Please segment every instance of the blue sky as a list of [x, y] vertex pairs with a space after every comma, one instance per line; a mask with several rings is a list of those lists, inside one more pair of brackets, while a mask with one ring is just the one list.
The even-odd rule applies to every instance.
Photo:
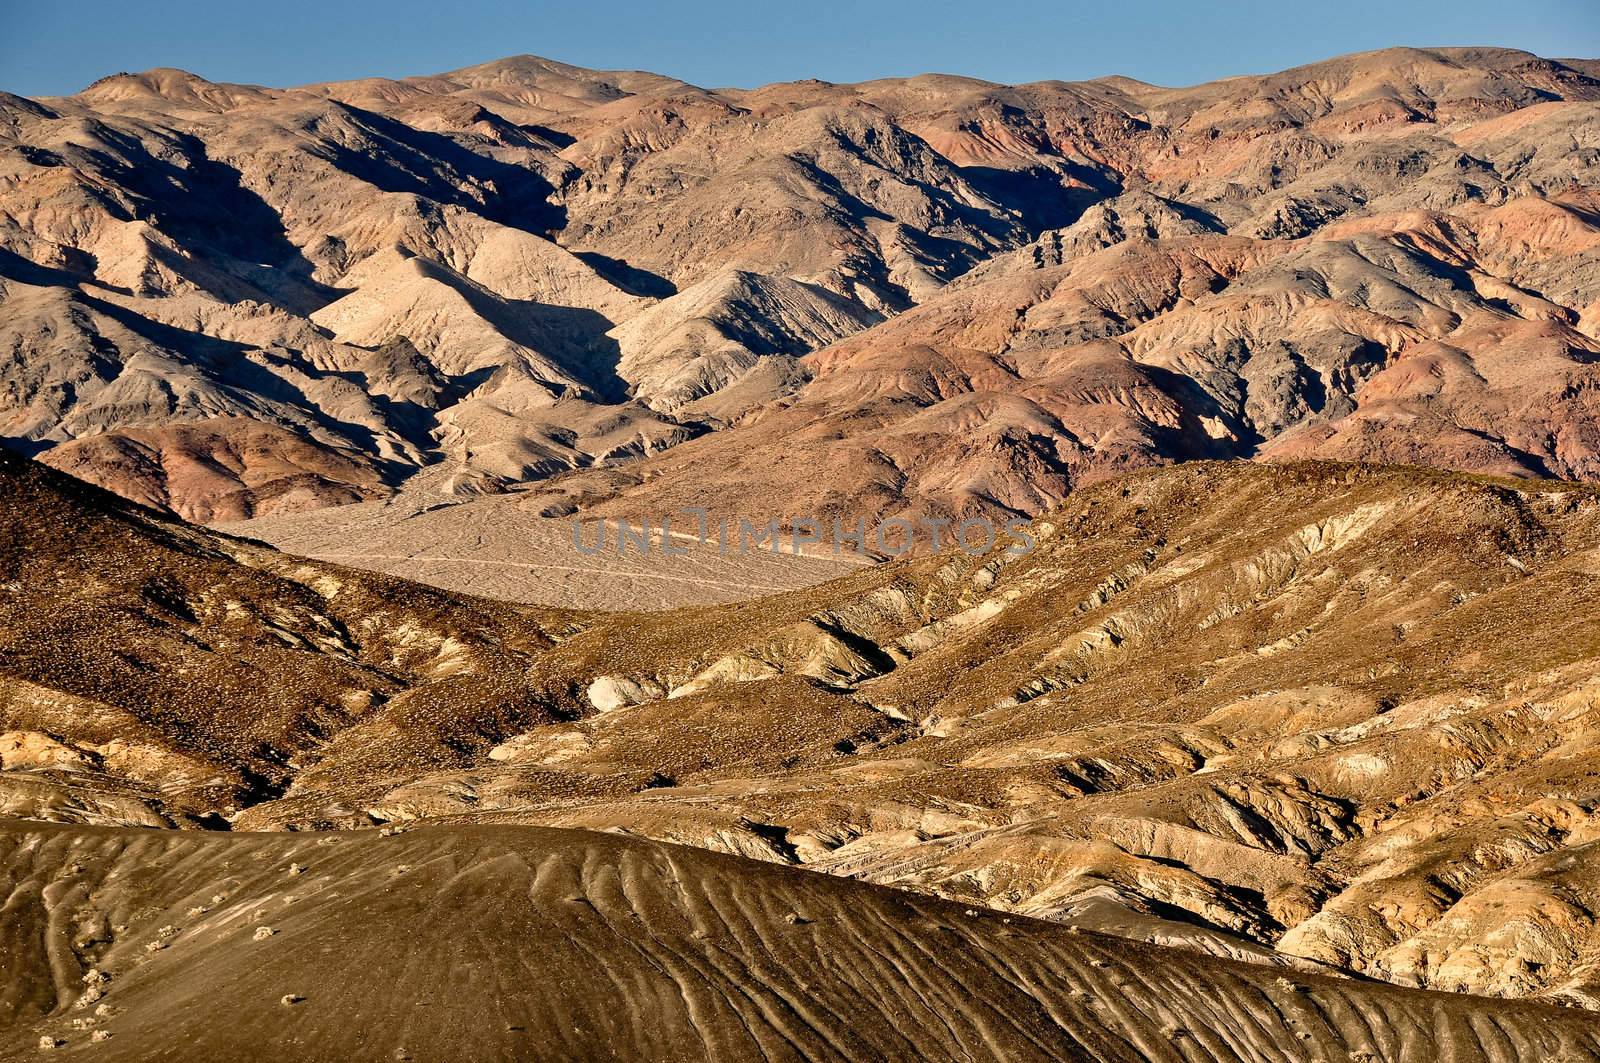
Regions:
[[1394, 45], [1492, 44], [1524, 48], [1548, 56], [1600, 57], [1600, 0], [1339, 0], [1333, 3], [1251, 0], [1036, 2], [1029, 0], [886, 0], [856, 3], [801, 0], [786, 2], [571, 0], [560, 2], [254, 0], [250, 3], [188, 0], [0, 0], [0, 89], [31, 95], [69, 93], [106, 73], [175, 65], [214, 79], [285, 85], [358, 76], [431, 73], [511, 54], [533, 53], [590, 67], [651, 69], [706, 86], [748, 85], [813, 76], [840, 82], [937, 70], [1011, 82], [1051, 78], [1080, 79], [1118, 72], [1165, 85], [1190, 84], [1219, 76], [1275, 70], [1340, 53]]

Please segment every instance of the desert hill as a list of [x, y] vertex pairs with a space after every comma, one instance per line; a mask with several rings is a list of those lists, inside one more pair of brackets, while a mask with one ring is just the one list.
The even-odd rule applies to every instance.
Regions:
[[[531, 656], [579, 623], [572, 614], [465, 598], [369, 573], [301, 561], [247, 540], [222, 538], [178, 523], [8, 452], [0, 452], [4, 521], [0, 536], [0, 650], [6, 735], [1, 756], [7, 770], [4, 804], [9, 815], [79, 816], [161, 825], [187, 825], [288, 787], [303, 758], [337, 732], [355, 727], [421, 739], [402, 743], [426, 761], [447, 762], [492, 717], [529, 720], [557, 710], [520, 678]], [[87, 785], [62, 788], [49, 782], [57, 770]]]
[[[0, 1057], [454, 1059], [529, 1058], [1596, 1059], [1600, 1048], [1600, 467], [1600, 62], [1489, 48], [1397, 48], [1183, 88], [1112, 78], [1003, 85], [950, 75], [725, 89], [520, 55], [441, 74], [284, 87], [215, 83], [175, 69], [111, 75], [66, 98], [0, 97], [0, 947]], [[686, 508], [737, 521], [923, 519], [915, 552], [898, 560], [722, 550], [687, 536]], [[673, 516], [675, 552], [577, 551], [573, 522], [651, 523]], [[1012, 531], [955, 549], [958, 522], [978, 516]]]
[[13, 815], [71, 823], [252, 830], [360, 828], [428, 821], [618, 830], [1269, 966], [1590, 1008], [1597, 1004], [1595, 690], [1600, 498], [1593, 487], [1336, 464], [1191, 463], [1086, 488], [1029, 531], [1037, 545], [1027, 556], [946, 554], [863, 569], [842, 579], [750, 602], [655, 613], [589, 613], [507, 606], [292, 557], [165, 520], [36, 465], [8, 458], [0, 488], [7, 519], [0, 669], [5, 808]]
[[6, 959], [4, 1055], [36, 1059], [40, 1049], [103, 1060], [340, 1058], [345, 1060], [540, 1058], [967, 1058], [1086, 1060], [1284, 1059], [1286, 1053], [1370, 1059], [1595, 1059], [1600, 1041], [1584, 1015], [1546, 1006], [1470, 1000], [1316, 976], [1281, 977], [1261, 967], [1195, 957], [1027, 919], [701, 851], [587, 832], [507, 827], [304, 835], [214, 835], [18, 824], [0, 827], [0, 853], [15, 891], [0, 938]]
[[11, 445], [130, 497], [197, 520], [234, 520], [378, 498], [439, 460], [473, 468], [483, 484], [539, 484], [550, 506], [634, 517], [709, 500], [731, 513], [1041, 514], [1076, 486], [1125, 470], [1192, 458], [1313, 457], [1412, 462], [1519, 476], [1593, 477], [1594, 389], [1599, 82], [1592, 63], [1490, 48], [1388, 49], [1183, 89], [1112, 79], [1005, 86], [950, 75], [710, 90], [651, 73], [591, 71], [525, 55], [442, 74], [283, 88], [217, 84], [174, 69], [108, 76], [69, 98], [0, 97], [0, 433]]

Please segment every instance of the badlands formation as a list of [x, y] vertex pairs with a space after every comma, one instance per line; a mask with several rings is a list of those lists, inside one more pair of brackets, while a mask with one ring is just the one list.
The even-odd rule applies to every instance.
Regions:
[[[0, 1059], [549, 1059], [1600, 1060], [1600, 513], [1600, 87], [1600, 62], [1492, 49], [1396, 49], [1178, 90], [1118, 78], [1005, 86], [948, 76], [725, 89], [518, 57], [439, 75], [279, 88], [212, 83], [174, 69], [110, 76], [67, 98], [0, 97]], [[736, 518], [1018, 520], [1032, 549], [924, 550], [887, 564], [833, 556], [576, 554], [569, 521], [656, 521], [687, 506]]]
[[1193, 463], [1086, 487], [1031, 527], [1033, 552], [912, 558], [757, 601], [660, 612], [595, 612], [495, 603], [320, 562], [176, 522], [18, 456], [0, 458], [0, 767], [5, 1031], [0, 1048], [26, 1059], [42, 1044], [115, 1059], [648, 1057], [1195, 1059], [1600, 1059], [1599, 772], [1600, 488], [1345, 464]]

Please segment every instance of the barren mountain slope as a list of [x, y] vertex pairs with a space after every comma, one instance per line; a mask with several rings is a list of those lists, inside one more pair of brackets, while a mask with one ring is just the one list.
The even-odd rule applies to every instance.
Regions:
[[1399, 459], [1523, 475], [1593, 476], [1589, 368], [1595, 345], [1597, 100], [1593, 66], [1498, 49], [1393, 49], [1178, 90], [1118, 79], [1005, 86], [947, 76], [707, 90], [653, 74], [589, 71], [525, 55], [435, 76], [282, 88], [214, 84], [173, 69], [110, 76], [70, 98], [0, 100], [0, 437], [119, 491], [199, 519], [264, 515], [370, 497], [443, 457], [499, 482], [577, 475], [556, 498], [633, 514], [716, 492], [726, 509], [1039, 514], [1071, 487], [1116, 470], [1196, 457], [1280, 455]]
[[171, 507], [183, 519], [204, 523], [343, 506], [386, 494], [378, 464], [361, 452], [317, 446], [272, 423], [234, 416], [94, 434], [63, 444], [49, 452], [51, 465], [90, 483], [114, 484], [123, 497], [157, 508]]
[[103, 1060], [340, 1058], [344, 1060], [550, 1058], [968, 1058], [1107, 1060], [1458, 1059], [1597, 1058], [1600, 1036], [1586, 1017], [1545, 1006], [1455, 998], [1319, 976], [1284, 978], [1258, 967], [1201, 958], [894, 891], [688, 849], [577, 831], [471, 827], [317, 835], [218, 835], [11, 824], [0, 830], [0, 857], [13, 892], [3, 929], [5, 1057], [34, 1059], [42, 1045]]
[[155, 520], [15, 461], [1, 484], [9, 511], [44, 516], [8, 522], [3, 787], [12, 813], [73, 822], [211, 824], [241, 829], [358, 827], [428, 818], [619, 829], [1271, 965], [1353, 972], [1406, 984], [1593, 1006], [1600, 1002], [1595, 746], [1600, 497], [1591, 487], [1343, 465], [1193, 464], [1088, 487], [1028, 532], [1037, 545], [1027, 556], [952, 554], [869, 569], [827, 584], [751, 602], [657, 614], [553, 614], [492, 605], [304, 561]]
[[292, 558], [257, 543], [215, 536], [168, 520], [44, 467], [0, 450], [0, 716], [0, 762], [5, 768], [0, 794], [6, 813], [187, 825], [280, 793], [329, 735], [355, 729], [386, 734], [413, 764], [442, 766], [514, 721], [530, 723], [563, 711], [524, 678], [533, 655], [574, 628], [574, 615], [461, 597], [392, 578]]
[[1101, 248], [1094, 213], [1036, 246], [998, 258], [912, 310], [804, 359], [814, 378], [791, 403], [633, 469], [552, 486], [574, 498], [612, 496], [597, 512], [641, 514], [700, 504], [731, 514], [954, 516], [1040, 513], [1078, 486], [1130, 468], [1203, 457], [1330, 457], [1423, 464], [1509, 475], [1593, 479], [1600, 471], [1594, 388], [1599, 341], [1593, 307], [1600, 304], [1600, 213], [1587, 193], [1566, 198], [1519, 196], [1495, 208], [1370, 214], [1297, 239], [1254, 239], [1201, 232], [1129, 237]]

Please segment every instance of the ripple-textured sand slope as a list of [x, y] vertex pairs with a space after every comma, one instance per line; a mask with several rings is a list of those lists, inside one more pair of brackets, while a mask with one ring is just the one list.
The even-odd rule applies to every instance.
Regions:
[[617, 836], [537, 828], [418, 829], [400, 835], [222, 835], [15, 824], [0, 826], [0, 865], [6, 869], [3, 1004], [7, 1058], [35, 1058], [42, 1038], [69, 1057], [102, 1060], [470, 1060], [532, 1058], [1267, 1060], [1302, 1059], [1594, 1059], [1600, 1035], [1591, 1017], [1535, 1005], [1494, 1003], [1316, 977], [1283, 978], [1266, 969], [1210, 960], [809, 873]]

